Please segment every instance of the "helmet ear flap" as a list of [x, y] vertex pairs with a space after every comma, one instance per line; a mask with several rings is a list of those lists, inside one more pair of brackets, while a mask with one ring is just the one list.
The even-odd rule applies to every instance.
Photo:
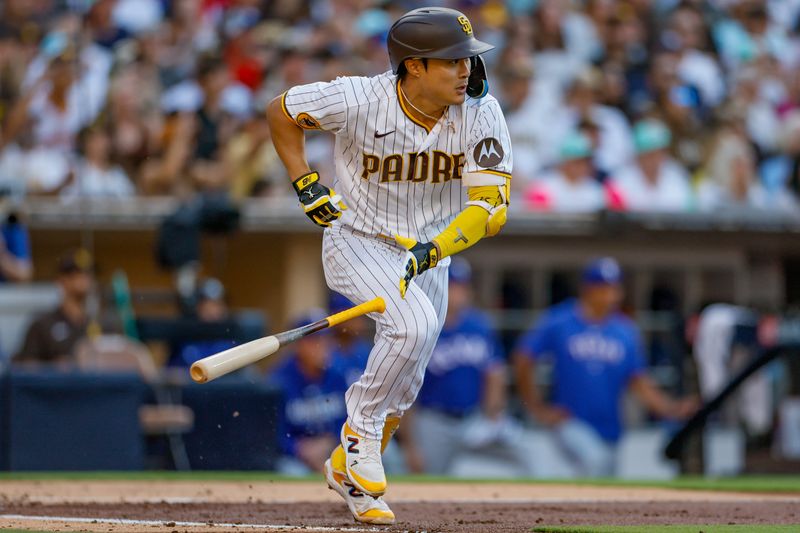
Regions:
[[471, 70], [468, 80], [467, 88], [466, 92], [470, 97], [478, 99], [484, 97], [488, 92], [489, 88], [484, 61], [480, 56], [474, 56], [470, 58]]

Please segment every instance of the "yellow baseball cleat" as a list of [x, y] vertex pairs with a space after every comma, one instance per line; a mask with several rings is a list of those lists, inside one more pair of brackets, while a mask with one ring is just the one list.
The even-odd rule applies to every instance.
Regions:
[[341, 461], [343, 467], [344, 453], [341, 447], [337, 447], [331, 458], [326, 461], [324, 467], [325, 475], [328, 486], [342, 497], [345, 501], [355, 520], [359, 522], [380, 525], [390, 525], [395, 523], [395, 515], [383, 499], [379, 497], [375, 498], [364, 493], [355, 488], [344, 471], [336, 469], [333, 465], [333, 460], [337, 452], [341, 452]]
[[381, 440], [363, 437], [354, 431], [345, 423], [342, 428], [341, 435], [341, 443], [345, 456], [346, 473], [349, 479], [358, 490], [376, 498], [383, 495], [386, 491], [387, 483], [381, 459]]

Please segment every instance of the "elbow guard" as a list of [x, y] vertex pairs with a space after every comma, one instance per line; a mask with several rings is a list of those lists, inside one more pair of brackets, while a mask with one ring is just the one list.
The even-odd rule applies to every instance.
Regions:
[[499, 233], [502, 228], [505, 224], [507, 219], [507, 211], [509, 200], [509, 179], [505, 184], [500, 186], [495, 185], [471, 187], [468, 190], [469, 200], [465, 203], [468, 205], [481, 207], [488, 212], [488, 219], [486, 225], [486, 236], [491, 237]]

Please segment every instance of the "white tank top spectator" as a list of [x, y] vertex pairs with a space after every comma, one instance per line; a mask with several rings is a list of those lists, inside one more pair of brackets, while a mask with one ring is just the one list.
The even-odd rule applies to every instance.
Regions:
[[611, 190], [604, 190], [604, 186], [595, 179], [591, 156], [592, 152], [591, 140], [584, 134], [576, 131], [569, 134], [562, 143], [560, 153], [562, 162], [555, 170], [546, 173], [529, 188], [525, 196], [525, 202], [529, 209], [562, 213], [585, 213], [598, 211], [609, 205], [619, 206], [618, 198]]
[[721, 209], [749, 209], [768, 210], [772, 212], [797, 212], [798, 206], [796, 198], [785, 188], [779, 188], [768, 191], [760, 182], [756, 164], [756, 154], [752, 144], [747, 139], [744, 132], [744, 118], [741, 112], [729, 108], [723, 111], [723, 118], [725, 122], [716, 133], [703, 172], [703, 178], [698, 186], [697, 195], [698, 209], [709, 212]]
[[676, 212], [688, 210], [692, 204], [692, 192], [688, 172], [681, 164], [670, 156], [669, 151], [671, 140], [671, 132], [662, 122], [652, 119], [645, 119], [636, 124], [634, 128], [634, 142], [637, 154], [636, 159], [612, 178], [613, 187], [622, 195], [626, 209], [632, 211], [667, 212]]
[[61, 191], [61, 198], [126, 198], [134, 196], [135, 189], [124, 171], [111, 160], [111, 141], [108, 133], [99, 127], [84, 129], [79, 136], [80, 151], [84, 154], [73, 167], [73, 181]]

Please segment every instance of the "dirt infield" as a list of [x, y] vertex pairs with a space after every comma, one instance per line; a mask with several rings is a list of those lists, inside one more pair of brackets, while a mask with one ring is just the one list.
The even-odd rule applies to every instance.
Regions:
[[528, 531], [535, 525], [652, 524], [800, 524], [800, 494], [759, 494], [661, 489], [503, 483], [394, 483], [387, 498], [398, 518], [397, 526], [374, 528], [354, 523], [342, 502], [321, 483], [272, 481], [247, 482], [133, 481], [2, 481], [0, 485], [0, 527], [43, 530], [112, 532], [131, 531], [212, 531], [348, 531], [505, 532]]

